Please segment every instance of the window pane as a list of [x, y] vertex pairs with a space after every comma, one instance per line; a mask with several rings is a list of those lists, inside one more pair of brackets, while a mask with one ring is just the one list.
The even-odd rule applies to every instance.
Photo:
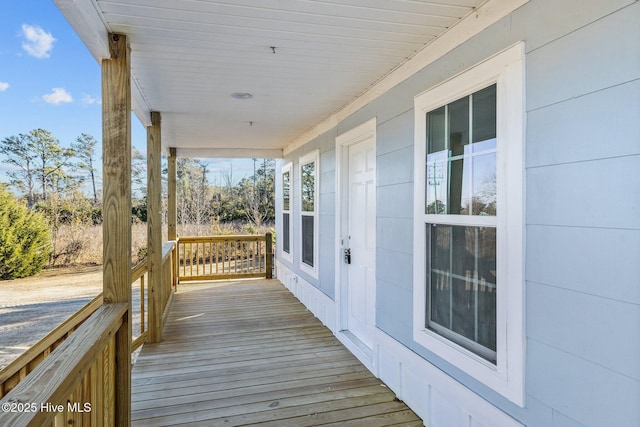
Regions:
[[431, 234], [427, 229], [427, 239], [431, 240], [430, 263], [430, 298], [431, 302], [430, 317], [431, 321], [450, 328], [450, 252], [451, 250], [450, 243], [451, 226], [439, 226], [430, 224]]
[[478, 343], [492, 350], [496, 351], [496, 228], [478, 228], [478, 248], [477, 257], [478, 261], [477, 274], [478, 279], [476, 284], [477, 288], [478, 310], [478, 318], [481, 326], [478, 327], [477, 338]]
[[301, 168], [301, 172], [302, 204], [302, 211], [307, 212], [314, 212], [315, 174], [315, 164], [314, 162], [303, 165]]
[[302, 262], [312, 267], [314, 266], [314, 217], [312, 216], [302, 215]]
[[446, 207], [448, 187], [448, 164], [447, 157], [445, 152], [438, 153], [429, 155], [426, 167], [425, 187], [426, 195], [426, 201], [425, 214], [444, 214], [446, 211]]
[[471, 289], [473, 285], [472, 281], [475, 269], [476, 237], [477, 228], [471, 227], [454, 226], [452, 229], [452, 300], [452, 330], [465, 337], [473, 339], [474, 327], [474, 294]]
[[289, 210], [290, 208], [290, 174], [289, 172], [285, 172], [282, 176], [283, 192], [283, 210]]
[[472, 185], [473, 191], [472, 199], [473, 207], [472, 215], [488, 215], [495, 216], [497, 212], [496, 172], [496, 152], [480, 155], [473, 157], [473, 181]]
[[463, 155], [465, 146], [469, 144], [469, 97], [465, 97], [454, 102], [448, 105], [449, 127], [449, 148], [451, 157]]
[[282, 239], [283, 251], [287, 253], [290, 253], [290, 214], [288, 213], [283, 213], [283, 234]]
[[471, 174], [471, 158], [466, 157], [458, 160], [454, 160], [450, 162], [449, 179], [449, 194], [446, 213], [451, 214], [464, 214], [468, 215], [471, 202], [470, 180]]
[[445, 107], [441, 107], [428, 113], [426, 122], [427, 124], [427, 139], [428, 143], [427, 148], [428, 148], [427, 153], [429, 154], [443, 151], [446, 149], [445, 130]]
[[[425, 176], [425, 214], [474, 215], [497, 215], [496, 181], [496, 85], [492, 85], [473, 94], [457, 100], [427, 114], [427, 143], [428, 149]], [[471, 136], [473, 144], [468, 143]]]
[[477, 92], [472, 95], [473, 126], [472, 133], [473, 151], [476, 152], [495, 149], [496, 147], [496, 84]]
[[496, 343], [496, 229], [488, 227], [436, 225], [430, 224], [427, 230], [427, 243], [429, 251], [428, 267], [429, 275], [428, 328], [470, 350], [490, 361], [495, 362]]

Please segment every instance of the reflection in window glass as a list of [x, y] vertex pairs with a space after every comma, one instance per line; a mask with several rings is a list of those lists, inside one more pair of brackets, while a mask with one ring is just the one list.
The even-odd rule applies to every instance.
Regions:
[[491, 227], [456, 226], [432, 224], [427, 226], [427, 237], [430, 265], [428, 301], [428, 314], [426, 327], [495, 363], [496, 347], [496, 229]]
[[449, 135], [449, 143], [448, 147], [450, 151], [450, 157], [453, 157], [463, 155], [465, 147], [469, 142], [469, 126], [470, 120], [469, 113], [469, 97], [465, 97], [447, 105], [447, 109], [449, 125], [448, 131]]
[[287, 211], [287, 213], [283, 213], [283, 228], [282, 247], [284, 252], [289, 253], [290, 253], [290, 215]]
[[427, 152], [425, 181], [426, 203], [425, 214], [482, 215], [496, 215], [497, 211], [495, 178], [496, 174], [496, 84], [427, 113]]
[[290, 172], [286, 172], [282, 174], [283, 192], [283, 210], [289, 211], [290, 207]]
[[313, 268], [314, 262], [314, 216], [302, 216], [302, 262]]
[[447, 158], [443, 151], [430, 157], [426, 170], [426, 208], [425, 213], [430, 214], [443, 214], [447, 211], [445, 203], [447, 199], [448, 183], [448, 179], [449, 175]]
[[471, 95], [473, 107], [472, 115], [473, 117], [472, 141], [474, 146], [474, 152], [496, 149], [496, 85], [493, 85]]
[[315, 180], [315, 164], [314, 162], [303, 165], [301, 169], [302, 207], [303, 212], [314, 212]]
[[428, 154], [440, 152], [446, 149], [446, 140], [445, 135], [446, 129], [445, 125], [446, 121], [445, 111], [445, 107], [442, 107], [429, 113], [427, 119], [428, 143]]
[[473, 191], [471, 199], [473, 204], [473, 210], [472, 215], [488, 215], [495, 216], [497, 203], [496, 172], [496, 152], [476, 156], [472, 158], [473, 164], [473, 168], [472, 186]]

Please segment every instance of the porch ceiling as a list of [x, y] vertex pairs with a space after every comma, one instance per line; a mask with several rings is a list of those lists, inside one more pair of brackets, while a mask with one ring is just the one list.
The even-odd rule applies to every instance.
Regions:
[[[143, 124], [149, 125], [149, 111], [162, 112], [163, 146], [178, 148], [178, 155], [232, 157], [277, 156], [298, 137], [355, 99], [378, 81], [480, 6], [485, 0], [219, 0], [54, 0], [97, 60], [108, 57], [107, 32], [127, 34], [130, 40], [133, 87], [133, 109]], [[231, 93], [251, 93], [251, 99], [233, 99]]]

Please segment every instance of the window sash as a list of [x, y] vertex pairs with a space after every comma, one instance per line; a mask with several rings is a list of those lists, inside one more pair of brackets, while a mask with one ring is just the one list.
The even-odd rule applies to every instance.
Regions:
[[315, 215], [303, 214], [301, 218], [302, 249], [301, 258], [302, 262], [312, 268], [314, 267], [315, 255]]
[[298, 262], [301, 270], [314, 278], [318, 278], [318, 261], [319, 227], [317, 215], [318, 210], [319, 178], [319, 150], [316, 149], [300, 157], [298, 166], [299, 182], [297, 189], [299, 196], [299, 200], [297, 205], [299, 209], [299, 225], [297, 225], [299, 233], [298, 241], [300, 249]]
[[[427, 249], [426, 300], [426, 314], [425, 327], [475, 353], [492, 363], [496, 364], [496, 316], [497, 312], [496, 289], [496, 229], [492, 227], [444, 226], [437, 224], [427, 224], [425, 229]], [[464, 247], [456, 247], [455, 243], [462, 244]], [[460, 241], [461, 234], [464, 240]]]
[[288, 253], [286, 254], [291, 254], [290, 241], [290, 212], [283, 212], [283, 225], [282, 248], [283, 252]]
[[280, 182], [282, 186], [282, 195], [281, 199], [282, 203], [282, 227], [281, 231], [282, 237], [278, 241], [280, 245], [282, 258], [293, 263], [292, 246], [293, 232], [292, 209], [295, 197], [294, 198], [293, 183], [293, 176], [292, 163], [288, 162], [282, 167]]

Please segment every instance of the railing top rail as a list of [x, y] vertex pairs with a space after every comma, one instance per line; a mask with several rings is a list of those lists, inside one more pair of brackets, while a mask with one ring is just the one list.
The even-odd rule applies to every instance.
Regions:
[[180, 243], [193, 243], [198, 242], [221, 241], [258, 241], [265, 240], [265, 234], [256, 234], [254, 235], [226, 235], [204, 236], [192, 236], [180, 237], [179, 240]]
[[[11, 402], [29, 404], [35, 402], [45, 402], [58, 403], [65, 399], [71, 392], [100, 352], [120, 327], [122, 319], [128, 308], [127, 303], [114, 303], [102, 306], [47, 358], [6, 396], [0, 402], [4, 403]], [[43, 411], [14, 413], [0, 411], [0, 425], [10, 425], [18, 427], [32, 425], [43, 425], [52, 414]]]
[[167, 257], [169, 257], [177, 243], [176, 241], [169, 241], [162, 245], [162, 259], [163, 263], [165, 261]]
[[137, 264], [132, 268], [132, 283], [136, 281], [145, 274], [148, 270], [148, 258], [145, 257], [144, 259]]

